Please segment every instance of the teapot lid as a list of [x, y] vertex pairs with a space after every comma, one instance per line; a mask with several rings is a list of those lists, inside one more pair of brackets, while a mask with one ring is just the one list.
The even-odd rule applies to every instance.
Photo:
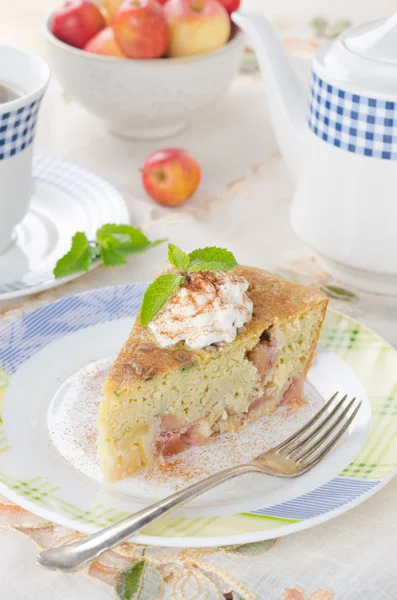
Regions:
[[320, 77], [326, 81], [353, 93], [361, 93], [372, 97], [396, 100], [397, 96], [397, 11], [390, 17], [351, 28], [343, 32], [336, 39], [321, 47], [313, 59], [313, 66]]
[[347, 49], [359, 56], [379, 62], [393, 64], [397, 65], [397, 11], [390, 18], [380, 20], [349, 30], [344, 37], [344, 44]]

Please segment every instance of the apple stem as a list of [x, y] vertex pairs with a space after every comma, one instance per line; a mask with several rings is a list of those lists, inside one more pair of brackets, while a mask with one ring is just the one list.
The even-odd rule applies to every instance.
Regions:
[[203, 0], [191, 0], [190, 7], [191, 5], [192, 10], [193, 10], [197, 12], [201, 12], [202, 11], [204, 7], [203, 4]]
[[164, 181], [166, 178], [164, 174], [164, 173], [157, 171], [143, 168], [139, 168], [138, 171], [143, 173], [151, 175], [155, 177], [160, 181]]

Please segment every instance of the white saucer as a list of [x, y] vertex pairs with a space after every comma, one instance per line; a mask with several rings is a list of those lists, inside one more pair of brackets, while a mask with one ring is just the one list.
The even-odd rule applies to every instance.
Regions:
[[128, 209], [120, 193], [104, 179], [80, 166], [42, 154], [35, 159], [33, 171], [33, 186], [30, 211], [16, 229], [12, 243], [5, 253], [0, 255], [0, 301], [38, 292], [61, 284], [80, 275], [78, 273], [66, 279], [54, 279], [53, 269], [57, 261], [70, 248], [71, 238], [76, 231], [84, 231], [89, 239], [94, 237], [97, 229], [107, 222], [118, 223], [125, 223], [129, 221]]

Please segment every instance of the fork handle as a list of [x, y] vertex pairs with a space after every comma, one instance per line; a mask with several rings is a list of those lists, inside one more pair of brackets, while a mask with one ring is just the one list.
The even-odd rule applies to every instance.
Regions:
[[78, 569], [104, 552], [123, 542], [146, 526], [200, 495], [224, 482], [246, 473], [260, 471], [253, 464], [247, 464], [230, 468], [208, 477], [183, 489], [160, 501], [82, 540], [63, 547], [42, 551], [38, 557], [38, 563], [50, 569], [65, 571], [72, 571]]

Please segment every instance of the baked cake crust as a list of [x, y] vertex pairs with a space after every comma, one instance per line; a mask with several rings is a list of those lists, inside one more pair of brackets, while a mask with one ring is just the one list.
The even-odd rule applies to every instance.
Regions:
[[[247, 293], [254, 305], [254, 312], [252, 320], [246, 324], [245, 329], [230, 345], [240, 343], [254, 334], [261, 333], [279, 321], [286, 320], [306, 310], [323, 305], [325, 313], [328, 301], [326, 295], [319, 290], [290, 282], [258, 268], [243, 266], [239, 266], [233, 272], [249, 280], [249, 287]], [[105, 389], [121, 389], [128, 388], [141, 381], [148, 380], [155, 376], [189, 367], [193, 365], [198, 354], [208, 354], [208, 350], [191, 350], [183, 343], [179, 343], [170, 348], [162, 348], [157, 345], [154, 335], [148, 327], [140, 325], [138, 315], [128, 339], [121, 350], [110, 372], [109, 378], [105, 384]], [[310, 359], [305, 374], [311, 363]]]

